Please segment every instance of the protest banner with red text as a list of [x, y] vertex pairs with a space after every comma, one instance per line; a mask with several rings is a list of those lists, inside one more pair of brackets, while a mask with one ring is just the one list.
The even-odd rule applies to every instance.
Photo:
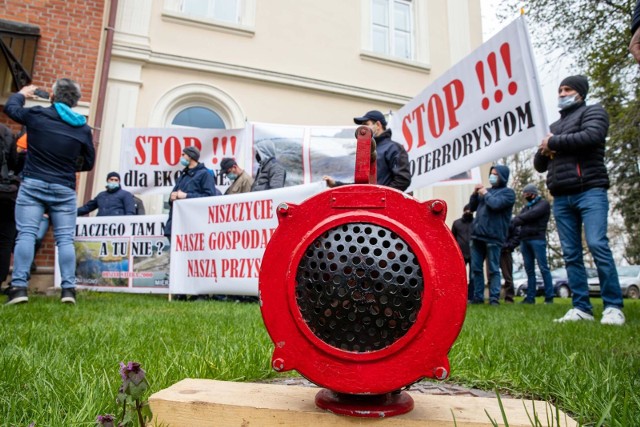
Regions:
[[412, 182], [409, 190], [426, 186], [539, 144], [549, 130], [525, 20], [521, 16], [446, 72], [397, 112], [393, 115], [392, 126], [394, 139], [405, 145], [409, 154], [412, 173]]
[[[76, 223], [76, 234], [74, 243], [76, 255], [76, 286], [80, 289], [87, 289], [101, 291], [139, 293], [168, 293], [169, 281], [169, 259], [168, 242], [164, 234], [164, 225], [168, 215], [141, 215], [139, 216], [118, 216], [78, 217]], [[60, 274], [56, 250], [55, 275], [55, 285], [60, 287]]]
[[225, 196], [181, 200], [174, 202], [172, 231], [170, 279], [170, 290], [172, 294], [212, 294], [257, 295], [261, 260], [267, 244], [278, 225], [278, 221], [275, 210], [280, 203], [298, 203], [326, 189], [324, 182], [313, 183], [273, 190]]

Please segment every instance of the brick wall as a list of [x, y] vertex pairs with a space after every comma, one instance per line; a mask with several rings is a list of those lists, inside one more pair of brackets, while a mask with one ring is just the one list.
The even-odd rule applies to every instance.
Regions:
[[[81, 85], [82, 91], [81, 102], [90, 102], [93, 96], [92, 91], [97, 71], [99, 71], [98, 57], [103, 28], [103, 19], [105, 0], [3, 0], [0, 18], [39, 26], [41, 36], [38, 43], [33, 75], [33, 84], [44, 87], [48, 92], [57, 78], [66, 77], [74, 79]], [[39, 267], [54, 267], [54, 245], [52, 233], [50, 229], [36, 258], [36, 262]], [[0, 111], [0, 123], [7, 125], [16, 132], [21, 128]]]

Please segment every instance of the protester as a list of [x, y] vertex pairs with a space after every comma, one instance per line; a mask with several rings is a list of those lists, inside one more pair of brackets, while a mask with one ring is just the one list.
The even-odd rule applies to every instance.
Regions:
[[500, 268], [504, 281], [503, 287], [504, 289], [504, 299], [505, 303], [514, 303], [514, 299], [515, 293], [513, 279], [513, 253], [520, 243], [520, 227], [516, 226], [512, 218], [509, 224], [506, 241], [505, 239], [501, 249], [500, 260]]
[[4, 283], [9, 273], [10, 263], [15, 241], [16, 233], [15, 207], [19, 183], [18, 174], [22, 168], [24, 159], [18, 155], [15, 139], [9, 129], [0, 123], [0, 240], [0, 286]]
[[609, 178], [604, 158], [606, 138], [609, 126], [609, 116], [600, 104], [586, 105], [585, 101], [589, 87], [587, 77], [578, 75], [565, 78], [559, 85], [559, 99], [560, 119], [550, 126], [550, 133], [542, 141], [534, 158], [534, 168], [540, 172], [547, 172], [547, 186], [554, 199], [553, 209], [573, 300], [573, 308], [556, 322], [594, 320], [583, 257], [582, 234], [583, 226], [587, 245], [597, 267], [604, 309], [601, 324], [622, 325], [626, 322], [622, 311], [623, 301], [617, 271], [608, 242], [607, 231], [608, 209], [607, 191], [609, 187]]
[[72, 110], [81, 98], [80, 86], [71, 79], [61, 78], [52, 87], [51, 106], [24, 108], [26, 98], [34, 98], [37, 87], [33, 85], [26, 86], [9, 98], [3, 110], [11, 119], [26, 126], [28, 137], [28, 147], [25, 164], [22, 173], [23, 179], [18, 194], [15, 211], [18, 234], [15, 250], [13, 275], [7, 305], [28, 302], [27, 288], [30, 268], [33, 261], [36, 236], [44, 212], [48, 211], [52, 221], [57, 248], [61, 278], [61, 303], [76, 303], [75, 270], [76, 266], [74, 240], [76, 217], [76, 172], [90, 170], [94, 167], [95, 154], [90, 127], [86, 123], [86, 118]]
[[[394, 188], [400, 191], [406, 190], [411, 183], [411, 174], [409, 166], [408, 153], [402, 145], [392, 140], [392, 133], [391, 129], [387, 129], [387, 122], [384, 116], [380, 111], [373, 110], [368, 112], [363, 117], [356, 117], [353, 119], [356, 124], [368, 126], [372, 132], [373, 138], [376, 144], [375, 148], [376, 152], [377, 184]], [[335, 180], [329, 176], [322, 177], [326, 182], [328, 187], [334, 187], [338, 185], [344, 185], [345, 183]]]
[[255, 157], [259, 164], [259, 168], [254, 181], [251, 187], [251, 192], [260, 191], [280, 188], [284, 187], [286, 178], [286, 170], [276, 159], [275, 145], [269, 140], [264, 140], [257, 143], [255, 147], [256, 151]]
[[196, 147], [190, 146], [183, 149], [180, 163], [184, 168], [171, 193], [169, 199], [170, 209], [168, 218], [164, 230], [164, 234], [171, 241], [171, 233], [173, 209], [173, 203], [177, 200], [191, 198], [209, 197], [216, 195], [215, 181], [214, 177], [204, 165], [205, 164], [199, 162], [200, 152]]
[[473, 298], [473, 289], [472, 272], [470, 266], [471, 255], [470, 252], [470, 244], [473, 215], [468, 204], [463, 207], [463, 214], [461, 218], [455, 220], [452, 225], [452, 233], [455, 238], [457, 243], [460, 248], [466, 266], [469, 266], [468, 289], [468, 294], [467, 298], [470, 302]]
[[239, 166], [234, 158], [223, 158], [220, 163], [221, 169], [221, 173], [226, 176], [232, 183], [227, 189], [224, 194], [227, 195], [245, 193], [250, 192], [254, 181], [252, 177], [242, 169]]
[[547, 260], [547, 250], [546, 234], [550, 213], [550, 205], [539, 193], [537, 187], [533, 184], [527, 184], [523, 190], [523, 196], [527, 202], [518, 215], [512, 220], [520, 227], [521, 251], [525, 270], [527, 274], [527, 294], [522, 303], [527, 304], [534, 304], [537, 289], [535, 269], [535, 263], [537, 262], [544, 284], [545, 298], [544, 303], [549, 304], [553, 303], [555, 291], [553, 286], [553, 282]]
[[640, 0], [637, 0], [636, 4], [632, 18], [631, 25], [631, 31], [632, 37], [630, 42], [629, 49], [635, 60], [640, 64]]
[[484, 259], [488, 260], [490, 305], [499, 305], [500, 291], [501, 287], [499, 266], [501, 249], [506, 238], [515, 200], [515, 192], [507, 186], [510, 171], [506, 165], [495, 165], [490, 170], [489, 181], [492, 187], [488, 189], [481, 184], [476, 185], [473, 193], [470, 198], [469, 204], [471, 211], [477, 213], [472, 225], [471, 242], [471, 264], [474, 288], [473, 304], [484, 304], [484, 293], [485, 283], [483, 271]]
[[111, 172], [107, 174], [106, 190], [101, 192], [94, 198], [78, 209], [77, 214], [79, 216], [86, 215], [94, 210], [98, 209], [97, 216], [113, 216], [136, 215], [135, 202], [131, 193], [121, 188], [120, 183], [120, 175], [116, 172]]

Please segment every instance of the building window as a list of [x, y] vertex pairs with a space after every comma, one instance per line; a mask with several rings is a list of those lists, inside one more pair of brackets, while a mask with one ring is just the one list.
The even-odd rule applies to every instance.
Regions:
[[34, 66], [38, 40], [40, 37], [40, 32], [39, 27], [33, 25], [0, 19], [0, 94], [5, 95], [11, 92], [17, 91], [31, 82]]
[[241, 24], [240, 19], [241, 17], [239, 7], [240, 0], [183, 0], [180, 5], [180, 12], [191, 16], [227, 22], [235, 24]]
[[175, 22], [191, 25], [196, 25], [215, 30], [229, 32], [247, 36], [252, 36], [254, 32], [256, 0], [164, 0], [163, 18]]
[[172, 121], [172, 126], [180, 126], [201, 128], [214, 129], [224, 129], [226, 128], [225, 124], [220, 115], [208, 108], [199, 106], [192, 106], [184, 109], [179, 112]]
[[372, 50], [376, 53], [408, 60], [414, 59], [413, 48], [413, 17], [411, 0], [371, 0], [371, 32]]

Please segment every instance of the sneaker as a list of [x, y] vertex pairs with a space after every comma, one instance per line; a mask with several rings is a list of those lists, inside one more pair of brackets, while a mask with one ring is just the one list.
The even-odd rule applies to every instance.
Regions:
[[616, 325], [620, 326], [625, 324], [625, 317], [622, 311], [615, 307], [609, 307], [604, 310], [602, 319], [601, 320], [601, 324], [608, 325]]
[[526, 297], [524, 300], [519, 303], [522, 304], [535, 304], [535, 300], [526, 299]]
[[24, 303], [28, 303], [28, 296], [26, 287], [16, 287], [12, 286], [7, 289], [6, 294], [8, 295], [8, 299], [5, 304], [10, 305]]
[[567, 322], [579, 321], [584, 320], [593, 321], [594, 319], [593, 315], [587, 313], [578, 309], [572, 308], [565, 314], [562, 318], [554, 319], [554, 322], [562, 323]]
[[490, 306], [498, 306], [500, 305], [498, 301], [491, 301], [490, 304]]
[[75, 304], [76, 302], [76, 292], [75, 288], [63, 288], [61, 292], [61, 300], [59, 300], [63, 303]]

